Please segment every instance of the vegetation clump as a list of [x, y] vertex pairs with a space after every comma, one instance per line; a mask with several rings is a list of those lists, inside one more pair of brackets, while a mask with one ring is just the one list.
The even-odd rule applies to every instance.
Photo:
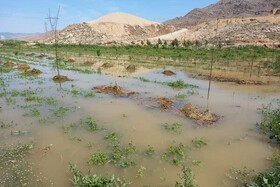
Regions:
[[192, 88], [192, 89], [194, 88], [198, 88], [198, 86], [196, 85], [188, 84], [186, 83], [182, 80], [178, 80], [174, 82], [167, 82], [162, 84], [165, 84], [173, 88], [177, 89]]
[[279, 144], [280, 142], [280, 102], [279, 100], [275, 106], [271, 105], [273, 104], [266, 105], [268, 106], [263, 106], [262, 111], [262, 116], [263, 118], [260, 124], [260, 127], [263, 132], [269, 135], [271, 139], [275, 139]]
[[90, 162], [96, 165], [104, 165], [109, 162], [109, 156], [108, 158], [107, 154], [99, 152], [98, 153], [94, 153], [91, 157]]
[[192, 170], [187, 167], [183, 165], [181, 170], [182, 172], [182, 174], [180, 176], [181, 181], [180, 182], [176, 182], [175, 187], [197, 187], [197, 186], [194, 182], [194, 176]]
[[196, 138], [192, 140], [192, 143], [195, 148], [201, 148], [208, 145], [206, 144], [208, 143], [204, 142], [206, 141], [200, 138]]
[[85, 175], [80, 171], [78, 170], [74, 164], [70, 163], [69, 166], [70, 170], [73, 174], [74, 175], [71, 181], [73, 186], [76, 187], [114, 187], [118, 186], [121, 187], [125, 187], [129, 185], [129, 182], [126, 182], [125, 180], [115, 177], [114, 175], [110, 176], [99, 176], [95, 174], [91, 175]]
[[162, 157], [174, 165], [178, 166], [183, 160], [185, 157], [185, 150], [184, 152], [185, 147], [184, 144], [180, 143], [178, 145], [174, 145], [170, 146], [166, 152], [164, 153]]

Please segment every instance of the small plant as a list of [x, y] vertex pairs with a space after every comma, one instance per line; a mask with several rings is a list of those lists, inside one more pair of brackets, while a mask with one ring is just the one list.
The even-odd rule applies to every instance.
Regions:
[[155, 155], [155, 150], [152, 146], [148, 145], [148, 149], [146, 150], [145, 150], [144, 154], [147, 156], [151, 157]]
[[192, 140], [192, 145], [196, 148], [201, 148], [207, 145], [207, 143], [205, 142], [206, 141], [200, 138], [196, 138]]
[[176, 182], [175, 187], [194, 187], [198, 186], [194, 184], [194, 177], [193, 173], [188, 167], [184, 166], [182, 166], [182, 170], [181, 168], [182, 173], [183, 174], [179, 175], [181, 180], [180, 182]]
[[120, 166], [123, 168], [129, 168], [136, 165], [136, 162], [134, 160], [130, 159], [126, 159], [125, 161], [121, 162]]
[[185, 158], [185, 154], [184, 150], [185, 148], [184, 144], [180, 143], [177, 145], [173, 145], [168, 148], [167, 152], [164, 153], [162, 157], [174, 165], [178, 166], [183, 160]]
[[144, 177], [144, 173], [146, 170], [147, 169], [143, 166], [141, 166], [140, 169], [138, 169], [136, 176], [136, 178], [143, 178]]
[[176, 134], [180, 134], [182, 131], [181, 126], [182, 128], [182, 124], [176, 123], [170, 124], [167, 123], [163, 124], [164, 129], [171, 132]]
[[85, 123], [89, 128], [91, 131], [94, 131], [98, 130], [97, 123], [90, 117], [88, 117], [85, 122]]
[[94, 153], [91, 157], [90, 162], [96, 165], [106, 165], [104, 164], [108, 163], [109, 159], [107, 155], [107, 154], [99, 152], [98, 153]]
[[124, 154], [127, 156], [135, 152], [136, 150], [136, 146], [131, 142], [130, 142], [127, 147], [124, 148]]
[[60, 107], [55, 111], [54, 111], [53, 115], [57, 117], [61, 117], [64, 116], [69, 109], [65, 107]]
[[107, 133], [109, 134], [105, 135], [104, 139], [108, 140], [112, 140], [110, 141], [114, 142], [118, 140], [118, 136], [116, 132], [110, 132], [112, 133]]

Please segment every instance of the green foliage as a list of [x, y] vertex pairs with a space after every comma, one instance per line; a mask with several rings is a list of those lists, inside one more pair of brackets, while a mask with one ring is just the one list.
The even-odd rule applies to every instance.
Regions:
[[182, 131], [181, 126], [182, 128], [182, 124], [176, 123], [170, 124], [167, 123], [163, 124], [164, 129], [171, 132], [176, 134], [180, 134]]
[[177, 38], [176, 38], [171, 42], [171, 46], [175, 48], [175, 47], [179, 47], [179, 42]]
[[279, 100], [275, 106], [271, 105], [273, 104], [266, 105], [268, 106], [263, 106], [262, 111], [262, 120], [260, 124], [260, 127], [263, 132], [269, 135], [270, 135], [270, 137], [275, 139], [279, 144], [280, 142], [280, 102]]
[[69, 109], [65, 107], [61, 107], [63, 106], [60, 107], [56, 110], [53, 112], [53, 115], [57, 117], [62, 117], [67, 113], [65, 112], [69, 111]]
[[193, 89], [194, 88], [198, 88], [198, 86], [196, 85], [188, 84], [183, 81], [183, 80], [178, 80], [174, 82], [166, 82], [162, 84], [165, 84], [173, 88], [178, 89], [189, 88]]
[[196, 138], [192, 140], [192, 145], [196, 148], [201, 148], [207, 145], [207, 143], [205, 142], [206, 141], [200, 138]]
[[69, 166], [70, 170], [74, 175], [71, 181], [72, 181], [72, 185], [75, 187], [125, 187], [129, 185], [129, 183], [124, 180], [115, 177], [114, 175], [110, 176], [99, 176], [95, 174], [93, 175], [85, 175], [77, 169], [75, 165], [70, 163]]
[[99, 48], [96, 52], [97, 56], [101, 56], [101, 50]]
[[183, 160], [185, 157], [185, 150], [184, 152], [185, 147], [184, 144], [180, 143], [178, 145], [174, 145], [170, 146], [166, 152], [164, 153], [162, 157], [174, 165], [178, 166]]
[[98, 153], [94, 153], [91, 157], [90, 162], [96, 165], [105, 165], [107, 162], [108, 164], [109, 158], [107, 155], [107, 154], [99, 152]]
[[148, 145], [148, 149], [146, 150], [145, 150], [144, 154], [147, 156], [151, 157], [155, 155], [155, 150], [152, 146]]
[[188, 167], [184, 166], [183, 166], [181, 170], [182, 172], [182, 174], [180, 176], [181, 181], [180, 182], [176, 182], [175, 187], [194, 187], [198, 186], [194, 184], [194, 177], [193, 173]]
[[98, 127], [96, 122], [90, 117], [88, 117], [85, 121], [85, 123], [89, 128], [91, 131], [95, 131], [98, 130]]

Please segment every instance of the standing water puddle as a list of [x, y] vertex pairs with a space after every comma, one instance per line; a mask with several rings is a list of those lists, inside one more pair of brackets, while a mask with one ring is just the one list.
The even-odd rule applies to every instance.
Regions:
[[[179, 179], [178, 175], [181, 171], [181, 161], [191, 168], [194, 173], [196, 183], [200, 186], [216, 187], [221, 186], [231, 186], [235, 183], [227, 177], [230, 167], [240, 168], [246, 167], [261, 171], [268, 165], [266, 160], [271, 154], [271, 150], [266, 142], [267, 140], [257, 132], [256, 122], [261, 120], [257, 109], [279, 97], [279, 87], [236, 85], [232, 83], [213, 83], [209, 103], [210, 111], [220, 116], [218, 122], [210, 126], [200, 125], [194, 121], [183, 116], [179, 109], [189, 103], [205, 111], [207, 104], [207, 81], [190, 78], [182, 69], [169, 68], [177, 74], [170, 76], [162, 75], [163, 68], [150, 69], [137, 74], [133, 77], [121, 77], [99, 74], [85, 74], [63, 70], [62, 74], [67, 76], [74, 81], [63, 83], [61, 88], [50, 79], [56, 74], [50, 67], [34, 66], [44, 72], [36, 78], [21, 76], [17, 71], [0, 75], [2, 83], [0, 102], [1, 106], [0, 118], [2, 124], [0, 132], [1, 149], [10, 145], [20, 143], [32, 144], [27, 160], [32, 166], [34, 174], [47, 186], [71, 186], [72, 174], [69, 170], [69, 162], [76, 164], [78, 169], [85, 173], [89, 173], [101, 175], [115, 175], [132, 182], [131, 186], [173, 186]], [[92, 88], [101, 85], [121, 86], [124, 90], [136, 92], [136, 95], [121, 97], [110, 94], [96, 93]], [[90, 161], [94, 153], [105, 153], [109, 158], [104, 165], [96, 165]], [[158, 98], [171, 98], [174, 102], [170, 109], [163, 110], [159, 108]], [[111, 158], [116, 143], [122, 151], [128, 153], [119, 162]], [[179, 89], [168, 86], [168, 82], [174, 82], [180, 80], [193, 86], [187, 88]], [[170, 147], [179, 147], [181, 142], [182, 148], [182, 157], [170, 154]], [[0, 175], [0, 186], [5, 183], [5, 176]], [[172, 124], [178, 124], [173, 128], [169, 128]]]

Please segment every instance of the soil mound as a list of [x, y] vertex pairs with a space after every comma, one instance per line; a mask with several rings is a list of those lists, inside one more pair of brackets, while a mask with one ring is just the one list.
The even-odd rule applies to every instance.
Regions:
[[97, 86], [92, 89], [95, 89], [97, 93], [100, 93], [113, 94], [117, 96], [128, 96], [126, 97], [136, 94], [136, 92], [130, 91], [124, 91], [121, 87], [117, 85], [113, 86], [108, 86], [104, 85], [106, 86]]
[[8, 68], [14, 68], [12, 67], [16, 66], [16, 64], [10, 61], [6, 62], [3, 64], [3, 65]]
[[57, 75], [53, 77], [53, 81], [58, 82], [62, 83], [61, 82], [71, 81], [72, 80], [67, 77], [68, 76], [61, 75]]
[[161, 73], [167, 76], [171, 76], [176, 74], [174, 72], [169, 70], [166, 70]]
[[180, 111], [187, 117], [194, 120], [198, 123], [204, 125], [211, 125], [218, 121], [218, 116], [215, 114], [208, 111], [202, 111], [200, 110], [196, 107], [191, 104], [188, 104], [184, 106]]
[[130, 65], [126, 67], [126, 70], [131, 73], [132, 73], [136, 71], [136, 66], [134, 65]]
[[28, 70], [24, 72], [26, 75], [34, 75], [35, 76], [40, 74], [43, 72], [41, 70], [33, 68], [32, 70]]
[[168, 109], [172, 108], [172, 104], [174, 103], [174, 100], [167, 98], [161, 97], [163, 98], [159, 98], [160, 109], [161, 108], [163, 110], [168, 110]]
[[109, 68], [113, 67], [113, 64], [109, 63], [104, 63], [101, 67], [105, 68]]
[[30, 66], [27, 64], [18, 64], [17, 69], [21, 71], [26, 71], [30, 69]]

